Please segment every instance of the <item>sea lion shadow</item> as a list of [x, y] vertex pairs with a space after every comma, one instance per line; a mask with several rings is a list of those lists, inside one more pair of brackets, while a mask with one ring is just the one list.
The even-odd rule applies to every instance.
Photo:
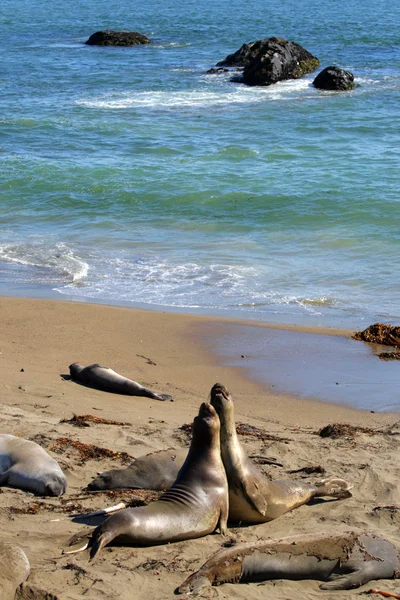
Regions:
[[68, 374], [61, 373], [60, 376], [63, 380], [68, 381], [72, 380], [72, 377]]
[[309, 506], [317, 505], [322, 504], [336, 502], [339, 500], [346, 499], [344, 498], [328, 498], [314, 497], [309, 500], [306, 504]]
[[69, 519], [71, 522], [81, 524], [81, 525], [96, 526], [100, 525], [110, 516], [109, 514], [88, 516], [90, 515], [81, 514], [83, 515], [75, 515]]

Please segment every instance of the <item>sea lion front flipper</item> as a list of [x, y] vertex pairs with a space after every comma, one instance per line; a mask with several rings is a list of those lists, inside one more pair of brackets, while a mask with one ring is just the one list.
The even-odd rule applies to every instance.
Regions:
[[261, 492], [260, 492], [258, 484], [254, 481], [251, 480], [253, 479], [248, 477], [241, 480], [241, 485], [243, 496], [253, 508], [263, 516], [265, 516], [267, 511], [267, 503], [265, 498]]

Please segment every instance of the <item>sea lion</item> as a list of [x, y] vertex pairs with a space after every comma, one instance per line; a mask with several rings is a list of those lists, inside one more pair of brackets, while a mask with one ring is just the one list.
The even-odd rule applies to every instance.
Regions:
[[84, 367], [78, 363], [74, 363], [69, 366], [71, 378], [79, 383], [101, 390], [109, 392], [133, 396], [141, 396], [163, 401], [168, 400], [173, 401], [172, 396], [165, 394], [157, 394], [142, 386], [142, 385], [119, 374], [110, 368], [99, 364], [94, 364]]
[[198, 415], [194, 420], [192, 442], [186, 459], [173, 486], [158, 500], [144, 507], [126, 509], [107, 518], [93, 533], [88, 545], [91, 549], [91, 559], [95, 558], [102, 548], [116, 538], [124, 544], [148, 546], [201, 537], [213, 532], [218, 526], [222, 535], [226, 534], [228, 513], [228, 488], [226, 476], [220, 453], [220, 427], [218, 415], [213, 407], [208, 403], [202, 403]]
[[351, 487], [345, 480], [336, 478], [326, 479], [315, 484], [292, 480], [280, 480], [270, 481], [260, 472], [246, 454], [237, 437], [234, 415], [234, 404], [228, 391], [223, 385], [216, 383], [211, 390], [211, 403], [219, 415], [221, 426], [220, 436], [221, 440], [221, 454], [227, 475], [229, 488], [229, 521], [258, 524], [272, 520], [289, 511], [308, 502], [312, 497], [327, 496], [343, 498], [351, 495], [349, 491]]
[[317, 536], [294, 536], [281, 539], [240, 544], [227, 549], [220, 550], [212, 557], [195, 573], [188, 577], [178, 589], [178, 593], [200, 594], [211, 585], [279, 579], [299, 580], [304, 579], [313, 579], [327, 582], [319, 586], [323, 590], [346, 590], [356, 588], [374, 579], [400, 578], [400, 551], [388, 541], [371, 533], [358, 533], [352, 530], [342, 533]]
[[22, 549], [15, 545], [10, 543], [0, 542], [0, 562], [1, 566], [0, 577], [0, 596], [1, 600], [14, 600], [15, 594], [18, 587], [29, 577], [30, 571], [30, 567], [28, 559]]
[[167, 490], [174, 482], [188, 454], [188, 448], [174, 450], [172, 449], [164, 451], [155, 452], [135, 459], [129, 466], [124, 469], [118, 469], [106, 471], [101, 473], [92, 481], [87, 486], [89, 490], [145, 489], [156, 490]]
[[0, 486], [6, 486], [19, 489], [43, 496], [60, 496], [67, 490], [67, 480], [58, 463], [40, 446], [34, 442], [7, 434], [0, 434]]

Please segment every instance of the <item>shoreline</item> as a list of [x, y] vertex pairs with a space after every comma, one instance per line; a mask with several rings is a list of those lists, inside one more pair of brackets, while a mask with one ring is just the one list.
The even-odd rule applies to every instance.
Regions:
[[[181, 363], [186, 359], [187, 345], [195, 341], [196, 351], [202, 363], [207, 363], [211, 373], [215, 372], [214, 378], [206, 376], [210, 387], [203, 391], [203, 399], [216, 380], [228, 385], [231, 380], [243, 390], [246, 386], [256, 388], [260, 397], [266, 396], [278, 399], [283, 421], [290, 415], [303, 423], [308, 419], [302, 413], [312, 411], [314, 416], [321, 415], [321, 421], [329, 414], [337, 416], [337, 420], [347, 420], [353, 423], [361, 419], [364, 423], [369, 421], [368, 414], [384, 415], [396, 414], [398, 410], [382, 412], [333, 401], [322, 399], [318, 393], [318, 383], [309, 394], [307, 390], [291, 389], [284, 383], [285, 376], [275, 381], [284, 363], [294, 372], [293, 353], [297, 344], [290, 342], [289, 356], [280, 356], [269, 376], [268, 369], [256, 365], [259, 356], [244, 356], [237, 346], [238, 334], [249, 344], [253, 343], [254, 331], [261, 335], [261, 346], [265, 340], [275, 356], [278, 349], [286, 355], [285, 336], [295, 336], [298, 345], [307, 333], [317, 338], [323, 345], [329, 340], [328, 346], [325, 350], [325, 357], [330, 361], [332, 342], [350, 340], [351, 331], [342, 329], [321, 328], [249, 321], [244, 319], [238, 319], [156, 311], [102, 304], [83, 303], [74, 301], [32, 299], [0, 296], [0, 304], [22, 311], [28, 319], [32, 311], [41, 313], [42, 319], [46, 319], [46, 306], [53, 314], [59, 311], [70, 318], [73, 313], [77, 319], [85, 319], [90, 313], [94, 329], [113, 314], [120, 321], [122, 315], [129, 315], [129, 322], [139, 319], [141, 323], [141, 337], [145, 337], [146, 327], [154, 329], [154, 324], [169, 331], [175, 338], [176, 353]], [[365, 371], [370, 372], [372, 363], [379, 367], [383, 362], [374, 357], [365, 344], [351, 340], [351, 344], [363, 355], [360, 363]], [[253, 412], [262, 418], [264, 413], [272, 413], [268, 403], [261, 400], [254, 400], [257, 409]], [[318, 371], [317, 360], [324, 356], [318, 344], [314, 355], [309, 358], [315, 376]], [[128, 356], [117, 365], [108, 360], [113, 369], [122, 372], [130, 367], [123, 365], [128, 361]], [[100, 357], [92, 355], [86, 363], [101, 362]], [[64, 368], [80, 358], [71, 356]], [[169, 361], [168, 368], [176, 373], [176, 366]], [[140, 340], [139, 347], [149, 345]], [[192, 356], [193, 368], [197, 359]], [[217, 377], [221, 372], [226, 380]], [[300, 353], [300, 364], [305, 363]], [[309, 407], [302, 412], [301, 406]], [[77, 345], [80, 336], [75, 336]], [[52, 329], [48, 323], [49, 335]], [[179, 373], [176, 377], [179, 386]], [[387, 368], [395, 366], [385, 364]]]

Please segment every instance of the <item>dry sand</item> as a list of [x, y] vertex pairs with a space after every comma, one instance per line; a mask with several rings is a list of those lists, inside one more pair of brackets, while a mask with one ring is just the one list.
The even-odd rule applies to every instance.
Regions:
[[[369, 529], [397, 543], [400, 523], [400, 511], [385, 509], [373, 511], [376, 506], [400, 505], [399, 489], [400, 463], [399, 415], [357, 411], [344, 407], [277, 394], [248, 378], [243, 370], [222, 366], [218, 357], [209, 353], [216, 319], [104, 306], [37, 300], [0, 298], [1, 349], [0, 370], [2, 431], [37, 441], [58, 460], [68, 477], [69, 487], [62, 499], [38, 498], [28, 493], [4, 488], [0, 489], [0, 522], [4, 541], [16, 541], [26, 552], [32, 567], [29, 583], [62, 599], [173, 599], [175, 588], [224, 542], [217, 533], [201, 539], [150, 548], [107, 547], [93, 564], [88, 562], [87, 553], [63, 557], [61, 553], [71, 535], [88, 528], [67, 518], [67, 512], [74, 509], [78, 512], [116, 504], [121, 498], [105, 494], [89, 494], [83, 490], [99, 471], [125, 466], [119, 459], [83, 460], [77, 450], [70, 448], [58, 453], [48, 449], [61, 437], [128, 453], [134, 458], [155, 450], [184, 447], [189, 441], [179, 426], [191, 422], [216, 381], [225, 384], [235, 398], [237, 422], [250, 424], [282, 439], [267, 440], [251, 436], [240, 436], [249, 454], [275, 458], [285, 466], [259, 466], [271, 478], [303, 477], [287, 472], [305, 467], [324, 467], [327, 476], [343, 477], [354, 484], [353, 497], [342, 501], [324, 501], [301, 507], [268, 524], [231, 530], [229, 535], [240, 541], [311, 532], [330, 532], [352, 528]], [[175, 402], [161, 402], [143, 398], [119, 396], [87, 388], [62, 378], [71, 362], [102, 363], [158, 392], [173, 395]], [[220, 598], [282, 599], [357, 598], [360, 592], [321, 592], [314, 581], [291, 582], [277, 581], [263, 584], [225, 585], [216, 590]], [[338, 422], [373, 428], [381, 433], [361, 433], [336, 439], [322, 438], [316, 433], [321, 426]], [[126, 422], [123, 426], [100, 424], [79, 428], [59, 421], [74, 414], [86, 414]], [[400, 587], [395, 581], [383, 581], [378, 587], [394, 592]], [[313, 482], [322, 476], [314, 473], [307, 478]], [[225, 321], [225, 327], [234, 329], [236, 323]], [[363, 589], [377, 587], [368, 583]]]

